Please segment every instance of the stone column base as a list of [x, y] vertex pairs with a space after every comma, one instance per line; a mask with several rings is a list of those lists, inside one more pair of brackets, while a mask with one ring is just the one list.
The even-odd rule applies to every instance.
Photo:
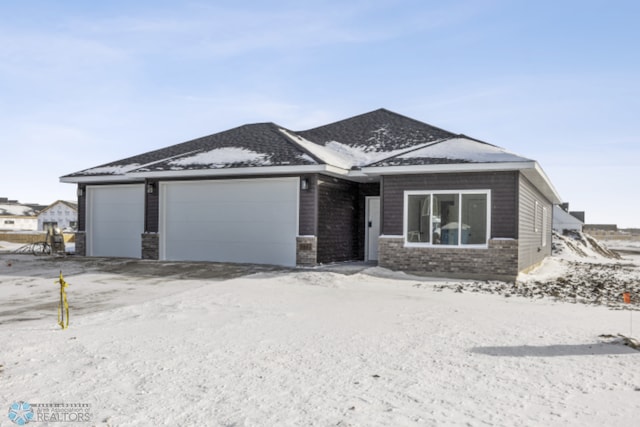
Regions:
[[142, 245], [142, 249], [141, 258], [149, 260], [159, 260], [159, 237], [158, 233], [143, 233], [141, 236]]
[[86, 232], [84, 231], [77, 231], [75, 234], [75, 254], [79, 256], [86, 256]]
[[296, 243], [296, 264], [299, 266], [313, 266], [317, 265], [317, 236], [297, 236]]

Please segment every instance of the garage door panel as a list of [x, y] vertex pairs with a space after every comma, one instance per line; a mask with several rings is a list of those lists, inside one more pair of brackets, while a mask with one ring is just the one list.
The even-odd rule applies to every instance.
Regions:
[[89, 256], [109, 256], [141, 258], [141, 248], [140, 237], [144, 230], [144, 185], [117, 185], [115, 186], [102, 186], [88, 187], [87, 238], [88, 245], [87, 252]]
[[[233, 220], [242, 221], [250, 221], [261, 220], [271, 222], [290, 222], [296, 219], [296, 212], [283, 212], [283, 204], [290, 205], [292, 201], [266, 202], [257, 201], [247, 202], [220, 202], [215, 200], [208, 203], [199, 203], [185, 204], [177, 210], [175, 206], [167, 210], [168, 218], [173, 218], [180, 217], [184, 222], [216, 220], [221, 221]], [[168, 219], [172, 222], [176, 220]]]
[[163, 241], [162, 246], [163, 258], [170, 260], [191, 260], [258, 263], [288, 265], [295, 265], [295, 242], [297, 234], [298, 199], [298, 179], [280, 179], [214, 181], [163, 183], [161, 221], [163, 225]]
[[289, 245], [285, 243], [274, 245], [271, 252], [261, 253], [257, 253], [252, 250], [251, 242], [244, 244], [240, 242], [224, 243], [214, 243], [202, 241], [197, 242], [191, 241], [174, 241], [174, 247], [178, 253], [186, 254], [195, 250], [199, 256], [194, 257], [190, 256], [177, 257], [172, 259], [178, 261], [208, 261], [225, 262], [244, 263], [267, 264], [282, 265], [282, 260], [279, 254], [289, 249]]

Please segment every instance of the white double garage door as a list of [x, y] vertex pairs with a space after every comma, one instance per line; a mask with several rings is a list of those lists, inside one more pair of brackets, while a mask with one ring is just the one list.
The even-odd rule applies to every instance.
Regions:
[[[269, 264], [294, 266], [296, 259], [296, 238], [298, 231], [298, 178], [274, 178], [270, 179], [163, 182], [154, 190], [159, 192], [159, 250], [161, 260], [232, 262]], [[141, 258], [141, 236], [144, 231], [145, 201], [145, 188], [143, 184], [129, 185], [87, 186], [87, 256]]]

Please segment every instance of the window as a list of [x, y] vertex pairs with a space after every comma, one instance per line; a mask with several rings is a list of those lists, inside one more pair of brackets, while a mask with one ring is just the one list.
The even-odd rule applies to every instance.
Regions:
[[10, 225], [15, 224], [14, 220], [4, 220], [4, 224]]
[[467, 245], [486, 246], [489, 236], [490, 216], [489, 212], [490, 190], [464, 191], [457, 192], [435, 191], [405, 191], [404, 229], [405, 233], [405, 243], [410, 246], [437, 245], [456, 246]]
[[542, 213], [541, 244], [544, 248], [547, 244], [547, 209], [546, 207], [542, 207]]
[[58, 227], [58, 223], [54, 221], [46, 221], [44, 222], [43, 223], [43, 231], [47, 231], [51, 232], [56, 228]]

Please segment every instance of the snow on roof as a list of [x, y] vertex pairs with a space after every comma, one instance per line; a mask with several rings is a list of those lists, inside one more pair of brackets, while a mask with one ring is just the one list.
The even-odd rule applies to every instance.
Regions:
[[343, 157], [352, 167], [361, 167], [392, 157], [396, 156], [407, 151], [407, 148], [403, 148], [390, 151], [378, 151], [379, 147], [378, 145], [366, 146], [349, 146], [336, 141], [330, 141], [324, 146]]
[[[380, 144], [364, 145], [356, 146], [344, 144], [337, 141], [330, 141], [323, 145], [312, 142], [298, 135], [280, 128], [280, 131], [304, 149], [327, 164], [349, 170], [355, 167], [362, 167], [405, 152], [409, 149], [404, 148], [388, 151], [380, 151]], [[426, 144], [431, 144], [434, 142], [430, 142]]]
[[569, 213], [565, 211], [557, 205], [553, 205], [553, 218], [552, 225], [553, 229], [561, 231], [565, 229], [582, 230], [583, 222]]
[[138, 163], [131, 163], [133, 164], [115, 165], [107, 166], [103, 166], [87, 169], [80, 172], [80, 174], [89, 175], [121, 175], [131, 171], [140, 167], [141, 165]]
[[350, 169], [354, 165], [334, 151], [323, 146], [312, 142], [300, 136], [281, 128], [280, 131], [291, 140], [295, 142], [305, 150], [325, 163], [345, 169]]
[[294, 132], [272, 123], [261, 123], [245, 125], [222, 132], [85, 170], [63, 177], [64, 182], [77, 182], [74, 177], [82, 177], [86, 182], [104, 176], [112, 180], [127, 179], [130, 175], [140, 179], [146, 173], [167, 171], [221, 169], [240, 167], [258, 167], [292, 165], [297, 166], [316, 165], [320, 163], [347, 171], [370, 166], [380, 167], [393, 166], [426, 166], [437, 164], [521, 162], [531, 161], [498, 147], [455, 134], [380, 108], [376, 111], [306, 131]]
[[19, 204], [0, 204], [0, 215], [23, 216], [34, 216], [37, 212], [31, 207]]
[[266, 166], [271, 164], [268, 154], [258, 153], [254, 151], [242, 148], [234, 147], [223, 147], [200, 153], [186, 157], [170, 161], [169, 164], [175, 166], [184, 166], [205, 165], [215, 167], [226, 167], [235, 164], [249, 164], [257, 166]]
[[531, 161], [529, 159], [519, 156], [504, 149], [503, 148], [462, 137], [458, 137], [442, 141], [398, 156], [399, 159], [441, 158], [476, 163], [507, 162], [514, 162]]

